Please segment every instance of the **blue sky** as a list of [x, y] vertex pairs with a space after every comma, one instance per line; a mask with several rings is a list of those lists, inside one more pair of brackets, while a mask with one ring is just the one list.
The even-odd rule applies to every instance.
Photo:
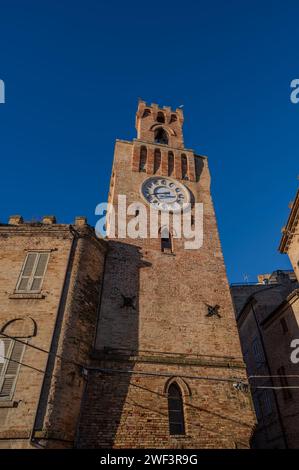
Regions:
[[256, 274], [290, 267], [287, 258], [277, 252], [281, 229], [287, 218], [289, 201], [294, 197], [297, 186], [299, 141], [298, 136], [299, 106], [290, 102], [290, 80], [299, 77], [298, 45], [299, 41], [299, 4], [297, 0], [280, 1], [270, 0], [165, 1], [161, 2], [74, 0], [62, 1], [0, 0], [0, 78], [6, 83], [6, 105], [0, 105], [0, 151], [1, 161], [0, 212], [1, 222], [6, 222], [9, 215], [19, 213], [27, 220], [54, 213], [60, 222], [71, 223], [76, 215], [87, 215], [91, 225], [97, 221], [93, 211], [97, 203], [106, 200], [115, 138], [131, 139], [135, 137], [134, 123], [138, 96], [147, 101], [174, 107], [184, 104], [185, 120], [184, 133], [186, 146], [208, 156], [212, 179], [212, 190], [229, 278], [231, 282], [242, 281], [245, 272], [253, 282]]

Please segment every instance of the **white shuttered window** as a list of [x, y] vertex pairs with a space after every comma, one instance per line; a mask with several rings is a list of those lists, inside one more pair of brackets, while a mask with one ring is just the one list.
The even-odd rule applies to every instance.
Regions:
[[29, 252], [25, 260], [21, 273], [20, 277], [18, 281], [16, 291], [21, 292], [38, 292], [40, 291], [47, 265], [49, 256], [49, 253]]
[[19, 370], [25, 346], [24, 344], [18, 341], [13, 339], [4, 338], [0, 338], [0, 400], [10, 400], [12, 399]]

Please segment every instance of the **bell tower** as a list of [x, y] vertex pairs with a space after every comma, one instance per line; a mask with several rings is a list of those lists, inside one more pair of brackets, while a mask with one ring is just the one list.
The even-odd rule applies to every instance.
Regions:
[[182, 149], [184, 147], [182, 127], [184, 119], [182, 109], [178, 108], [173, 112], [170, 107], [164, 107], [160, 109], [157, 104], [152, 104], [151, 106], [147, 106], [145, 102], [140, 100], [138, 104], [138, 107], [136, 115], [136, 121], [137, 139], [151, 143], [158, 143], [167, 144], [171, 147]]
[[[156, 104], [149, 105], [139, 100], [136, 116], [137, 138], [132, 141], [116, 140], [108, 203], [114, 205], [117, 221], [119, 195], [126, 196], [127, 204], [140, 203], [148, 215], [153, 208], [160, 216], [165, 209], [173, 213], [186, 201], [191, 204], [191, 220], [195, 215], [195, 204], [200, 203], [203, 208], [203, 243], [195, 249], [186, 249], [183, 237], [165, 233], [164, 226], [160, 226], [159, 237], [131, 237], [125, 233], [109, 239], [105, 265], [105, 272], [98, 314], [95, 346], [91, 356], [92, 366], [88, 373], [85, 399], [82, 405], [78, 447], [189, 448], [225, 448], [248, 447], [254, 420], [233, 309], [210, 190], [210, 177], [207, 158], [184, 146], [182, 109], [161, 108]], [[128, 217], [132, 219], [137, 215], [131, 212]]]
[[[133, 143], [132, 166], [132, 171], [144, 171], [148, 174], [158, 174], [164, 176], [170, 176], [179, 179], [187, 179], [191, 181], [195, 181], [195, 162], [193, 152], [184, 148], [183, 131], [183, 126], [184, 118], [182, 109], [178, 108], [174, 111], [169, 107], [159, 108], [157, 104], [153, 104], [148, 107], [144, 101], [139, 101], [136, 116], [136, 122], [137, 138]], [[183, 157], [183, 161], [186, 165], [182, 165], [181, 157]]]

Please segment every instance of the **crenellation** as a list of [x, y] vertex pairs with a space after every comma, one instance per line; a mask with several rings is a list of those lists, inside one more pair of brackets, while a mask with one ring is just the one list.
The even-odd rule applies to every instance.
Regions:
[[56, 222], [56, 217], [54, 215], [50, 215], [48, 216], [44, 216], [42, 220], [42, 223], [47, 224], [55, 224]]
[[9, 217], [9, 219], [8, 223], [11, 225], [18, 225], [23, 223], [23, 217], [20, 215], [13, 215]]

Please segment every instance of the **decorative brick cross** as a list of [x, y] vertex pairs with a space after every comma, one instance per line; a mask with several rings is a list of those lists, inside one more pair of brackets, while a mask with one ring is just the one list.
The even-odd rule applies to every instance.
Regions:
[[221, 316], [219, 312], [220, 307], [217, 303], [215, 306], [213, 306], [206, 304], [208, 309], [208, 313], [206, 315], [207, 317], [216, 316], [219, 318], [221, 318]]

